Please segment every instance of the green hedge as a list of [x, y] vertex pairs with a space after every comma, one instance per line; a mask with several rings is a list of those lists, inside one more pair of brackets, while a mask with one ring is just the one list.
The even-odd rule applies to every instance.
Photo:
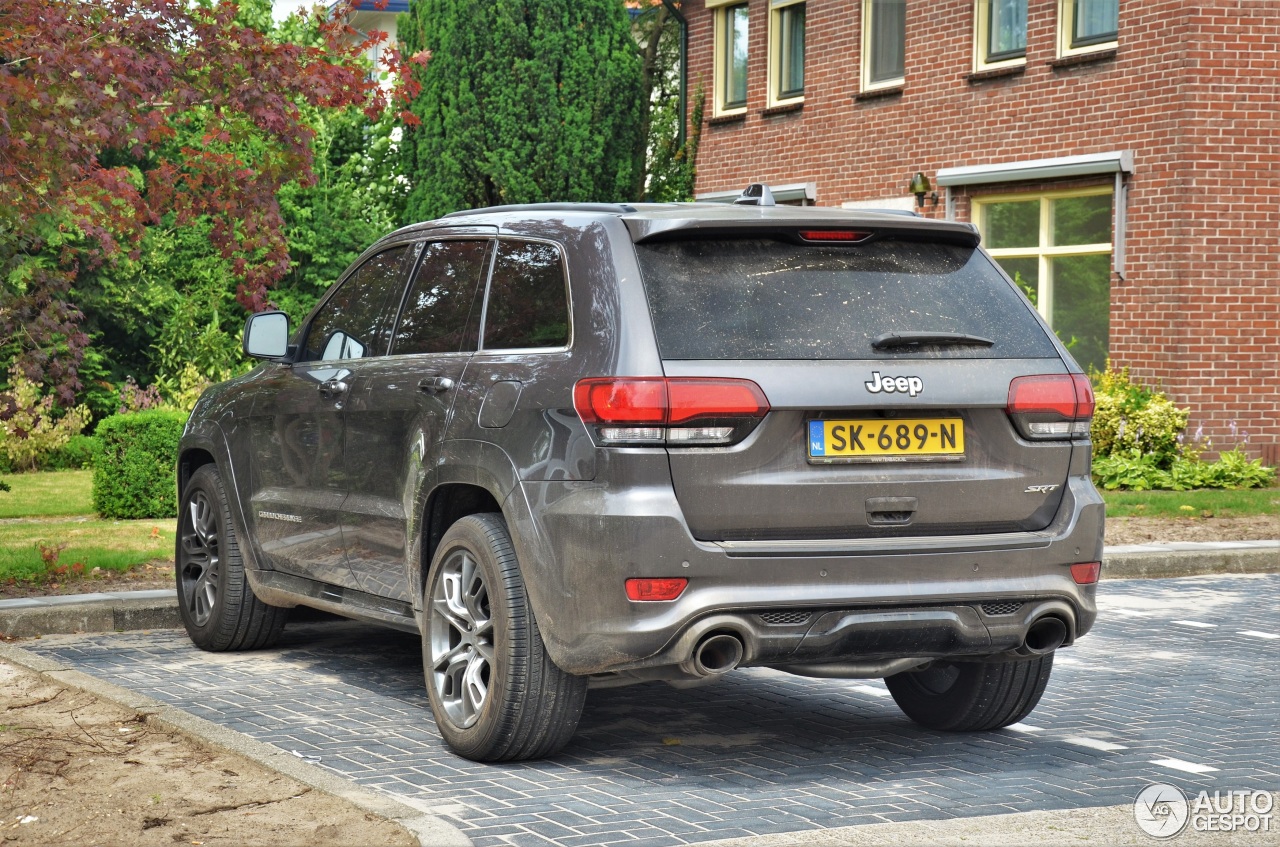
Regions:
[[99, 439], [93, 436], [83, 435], [71, 436], [68, 443], [49, 452], [38, 459], [39, 470], [78, 470], [92, 467], [96, 453], [101, 449]]
[[177, 515], [175, 471], [178, 444], [187, 418], [187, 413], [165, 410], [151, 410], [111, 416], [101, 421], [94, 433], [102, 445], [94, 460], [93, 491], [93, 507], [103, 518], [120, 519], [169, 518]]

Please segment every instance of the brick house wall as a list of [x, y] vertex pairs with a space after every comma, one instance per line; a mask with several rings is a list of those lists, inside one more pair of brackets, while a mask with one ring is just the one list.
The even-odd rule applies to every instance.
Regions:
[[[814, 183], [817, 205], [906, 197], [909, 178], [919, 170], [931, 178], [943, 168], [1132, 150], [1135, 170], [1127, 176], [1126, 274], [1111, 278], [1110, 355], [1114, 364], [1129, 366], [1136, 380], [1160, 387], [1191, 412], [1191, 430], [1201, 426], [1217, 447], [1232, 446], [1232, 426], [1249, 433], [1248, 451], [1275, 463], [1280, 457], [1280, 186], [1275, 179], [1280, 161], [1280, 3], [1252, 0], [1192, 3], [1181, 0], [1121, 0], [1118, 49], [1072, 60], [1056, 60], [1058, 0], [1029, 0], [1026, 63], [1020, 72], [973, 74], [973, 0], [908, 0], [904, 87], [876, 97], [860, 96], [861, 4], [858, 0], [807, 0], [804, 104], [800, 109], [767, 110], [768, 0], [749, 0], [748, 106], [745, 115], [718, 119], [713, 114], [713, 12], [696, 0], [685, 4], [689, 25], [689, 91], [707, 98], [695, 190], [700, 193], [738, 190], [751, 180], [776, 184]], [[954, 216], [969, 221], [975, 196], [1113, 184], [1112, 175], [1045, 182], [1009, 182], [953, 188]], [[923, 209], [931, 218], [945, 215], [941, 204]]]

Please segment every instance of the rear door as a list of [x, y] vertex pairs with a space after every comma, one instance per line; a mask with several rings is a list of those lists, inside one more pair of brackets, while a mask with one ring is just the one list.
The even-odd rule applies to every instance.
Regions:
[[1018, 430], [1006, 409], [1013, 380], [1030, 375], [1056, 375], [1072, 390], [1066, 364], [1031, 307], [981, 251], [970, 245], [855, 234], [853, 243], [812, 243], [794, 232], [770, 238], [676, 240], [636, 245], [666, 375], [752, 379], [763, 391], [772, 409], [745, 440], [729, 448], [668, 448], [675, 491], [694, 536], [706, 540], [825, 539], [961, 534], [1035, 530], [1045, 527], [1057, 511], [1072, 451], [1071, 439], [1034, 441]]
[[347, 416], [347, 470], [350, 492], [344, 508], [343, 533], [348, 557], [360, 588], [366, 592], [412, 603], [406, 568], [407, 545], [417, 492], [431, 490], [440, 446], [466, 366], [476, 347], [480, 317], [481, 287], [491, 261], [493, 240], [482, 233], [497, 228], [473, 228], [469, 233], [422, 243], [421, 256], [410, 282], [391, 341], [391, 355], [361, 363], [354, 378]]

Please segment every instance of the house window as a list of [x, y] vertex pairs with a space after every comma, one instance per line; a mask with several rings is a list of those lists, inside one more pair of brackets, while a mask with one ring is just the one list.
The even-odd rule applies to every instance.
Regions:
[[805, 32], [806, 3], [797, 0], [771, 0], [770, 17], [770, 105], [784, 104], [802, 99], [804, 94]]
[[748, 7], [745, 3], [724, 6], [715, 10], [716, 90], [716, 115], [737, 113], [745, 110], [747, 99], [748, 19]]
[[901, 86], [905, 80], [905, 44], [906, 0], [863, 0], [862, 65], [862, 90], [870, 90]]
[[1108, 188], [1053, 193], [974, 198], [975, 217], [989, 252], [1030, 298], [1083, 368], [1104, 370], [1109, 348], [1110, 278], [1112, 254], [1112, 191]]
[[1116, 46], [1118, 40], [1119, 0], [1060, 0], [1059, 19], [1059, 55], [1064, 56], [1085, 52], [1109, 49]]
[[975, 70], [979, 71], [999, 67], [1024, 64], [1026, 52], [1027, 0], [977, 0], [975, 7]]

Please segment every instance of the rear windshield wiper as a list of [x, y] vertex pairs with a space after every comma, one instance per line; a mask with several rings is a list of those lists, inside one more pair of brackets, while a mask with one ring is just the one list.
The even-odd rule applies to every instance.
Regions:
[[872, 340], [871, 345], [874, 349], [880, 350], [901, 347], [927, 345], [969, 345], [989, 347], [994, 345], [994, 340], [964, 333], [919, 331], [909, 331], [900, 333], [884, 333]]

